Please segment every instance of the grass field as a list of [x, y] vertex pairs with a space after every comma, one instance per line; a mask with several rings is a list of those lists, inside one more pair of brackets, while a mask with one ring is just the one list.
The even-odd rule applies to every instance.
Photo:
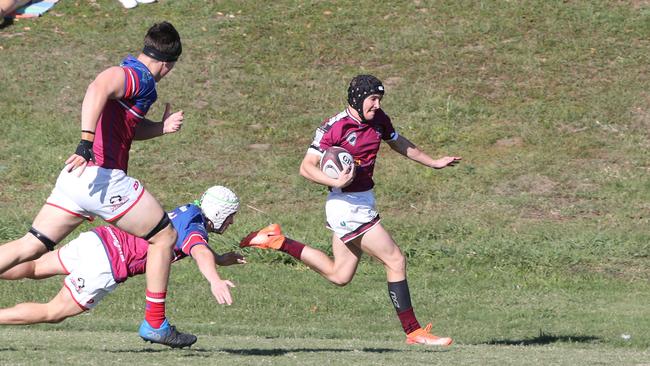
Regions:
[[[148, 25], [166, 18], [182, 33], [184, 54], [172, 73], [158, 85], [159, 98], [148, 116], [158, 120], [166, 101], [185, 112], [185, 125], [179, 134], [134, 144], [128, 173], [142, 180], [167, 208], [193, 200], [214, 183], [230, 186], [244, 202], [235, 225], [224, 235], [211, 238], [217, 252], [232, 250], [241, 236], [273, 221], [281, 223], [289, 236], [329, 251], [329, 233], [323, 226], [325, 189], [298, 176], [298, 166], [320, 121], [344, 108], [347, 82], [357, 73], [372, 73], [384, 80], [387, 90], [383, 105], [399, 132], [433, 156], [461, 155], [464, 163], [455, 168], [433, 172], [383, 148], [375, 172], [377, 201], [384, 223], [409, 259], [409, 283], [419, 321], [434, 321], [434, 332], [454, 337], [455, 345], [444, 350], [407, 347], [386, 292], [385, 274], [379, 264], [366, 258], [352, 284], [338, 289], [285, 255], [246, 250], [249, 265], [222, 269], [222, 276], [236, 282], [235, 305], [218, 307], [191, 259], [173, 265], [167, 314], [178, 327], [200, 336], [192, 350], [174, 350], [142, 343], [135, 334], [143, 313], [144, 278], [132, 278], [92, 312], [53, 326], [0, 327], [0, 364], [111, 364], [153, 361], [157, 364], [281, 364], [650, 365], [650, 154], [650, 101], [648, 63], [650, 48], [650, 3], [646, 1], [307, 1], [162, 1], [126, 12], [117, 1], [63, 1], [40, 19], [17, 21], [0, 29], [0, 242], [23, 236], [51, 189], [64, 159], [72, 153], [79, 139], [80, 109], [86, 87], [99, 70], [116, 64], [128, 53], [137, 53]], [[62, 280], [0, 282], [0, 308], [24, 301], [45, 301], [57, 292]]]

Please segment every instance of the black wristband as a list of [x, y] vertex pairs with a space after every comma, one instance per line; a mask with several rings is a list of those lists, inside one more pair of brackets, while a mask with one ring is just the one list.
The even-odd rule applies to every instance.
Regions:
[[75, 152], [75, 154], [80, 156], [84, 158], [86, 162], [91, 161], [95, 161], [94, 157], [93, 148], [93, 142], [87, 140], [81, 139], [79, 143]]

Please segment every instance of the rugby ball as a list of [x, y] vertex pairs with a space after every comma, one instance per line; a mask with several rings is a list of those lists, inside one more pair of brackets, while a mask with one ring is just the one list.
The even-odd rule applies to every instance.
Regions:
[[350, 166], [354, 167], [354, 163], [352, 155], [344, 148], [337, 146], [332, 146], [324, 151], [320, 161], [320, 169], [329, 177], [335, 179]]

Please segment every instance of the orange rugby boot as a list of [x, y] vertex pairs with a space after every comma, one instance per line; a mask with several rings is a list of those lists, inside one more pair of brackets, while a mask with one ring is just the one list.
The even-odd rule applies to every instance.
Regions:
[[453, 343], [452, 338], [446, 337], [439, 337], [432, 334], [430, 332], [432, 325], [430, 322], [425, 328], [420, 328], [408, 334], [407, 333], [406, 342], [408, 344], [418, 344], [438, 346], [447, 346]]
[[239, 245], [241, 248], [248, 247], [252, 247], [266, 249], [280, 249], [285, 240], [285, 236], [282, 234], [280, 224], [272, 224], [260, 230], [252, 232], [241, 241]]

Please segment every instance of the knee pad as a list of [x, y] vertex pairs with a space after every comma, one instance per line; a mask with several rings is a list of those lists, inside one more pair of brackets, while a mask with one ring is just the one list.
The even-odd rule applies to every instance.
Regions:
[[56, 243], [40, 232], [33, 227], [31, 227], [29, 231], [29, 233], [35, 236], [38, 240], [42, 242], [47, 249], [49, 251], [53, 251], [55, 246], [56, 246]]
[[148, 240], [162, 230], [168, 226], [171, 225], [171, 222], [167, 214], [168, 213], [163, 213], [163, 216], [159, 222], [147, 235], [143, 237], [143, 239]]

